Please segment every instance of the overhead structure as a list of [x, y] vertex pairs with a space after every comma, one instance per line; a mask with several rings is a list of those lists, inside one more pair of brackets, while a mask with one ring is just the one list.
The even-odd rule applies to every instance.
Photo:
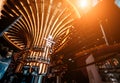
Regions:
[[15, 20], [4, 30], [2, 34], [4, 37], [6, 39], [13, 45], [23, 52], [22, 53], [20, 56], [21, 57], [22, 57], [16, 70], [16, 72], [21, 72], [24, 67], [27, 68], [37, 68], [38, 70], [36, 74], [46, 74], [48, 66], [50, 62], [50, 55], [55, 52], [60, 50], [66, 43], [69, 36], [70, 27], [71, 28], [73, 27], [71, 23], [75, 20], [74, 19], [79, 17], [79, 15], [75, 9], [70, 1], [66, 0], [16, 0], [8, 0], [4, 5], [4, 7], [2, 11], [2, 18], [6, 17], [7, 18], [15, 18]]
[[[93, 64], [104, 61], [107, 59], [115, 57], [120, 53], [118, 49], [120, 48], [120, 39], [119, 32], [120, 22], [119, 24], [120, 17], [119, 0], [2, 0], [6, 2], [5, 3], [3, 9], [0, 14], [0, 33], [1, 31], [0, 36], [2, 36], [10, 43], [15, 47], [18, 48], [19, 52], [15, 55], [14, 56], [14, 60], [17, 65], [15, 73], [21, 73], [28, 76], [28, 74], [33, 76], [32, 80], [34, 79], [38, 79], [38, 82], [35, 81], [34, 83], [40, 83], [41, 80], [40, 80], [43, 75], [46, 75], [48, 69], [51, 69], [50, 74], [51, 76], [55, 76], [59, 81], [59, 77], [67, 70], [71, 74], [67, 73], [68, 78], [70, 74], [72, 77], [68, 79], [74, 80], [73, 79], [74, 76], [75, 75], [74, 79], [79, 80], [80, 76], [83, 77], [82, 75], [78, 73], [78, 71], [82, 71], [81, 67], [86, 75], [88, 75], [85, 69], [85, 67], [90, 65]], [[95, 58], [95, 62], [88, 63], [86, 64], [85, 60], [91, 55]], [[83, 2], [78, 3], [80, 1], [90, 1], [89, 3], [87, 2]], [[76, 78], [76, 73], [79, 75], [78, 78]], [[81, 16], [79, 14], [80, 12]], [[52, 64], [49, 63], [52, 62]], [[48, 77], [49, 79], [49, 74]], [[29, 83], [31, 82], [26, 82]]]

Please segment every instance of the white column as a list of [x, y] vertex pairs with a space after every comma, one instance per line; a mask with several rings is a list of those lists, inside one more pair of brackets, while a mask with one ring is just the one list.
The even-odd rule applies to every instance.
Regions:
[[38, 79], [38, 83], [42, 83], [42, 81], [43, 75], [39, 75]]
[[58, 75], [56, 78], [56, 83], [60, 83], [60, 77]]
[[[102, 83], [102, 81], [97, 69], [94, 63], [93, 65], [91, 65], [86, 67], [87, 69], [89, 79], [89, 83]], [[94, 58], [92, 54], [86, 59], [86, 64], [88, 64], [94, 62]]]

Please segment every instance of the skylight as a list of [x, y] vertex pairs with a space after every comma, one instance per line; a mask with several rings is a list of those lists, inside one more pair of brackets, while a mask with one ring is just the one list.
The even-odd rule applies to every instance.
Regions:
[[120, 8], [120, 0], [115, 0], [115, 4]]

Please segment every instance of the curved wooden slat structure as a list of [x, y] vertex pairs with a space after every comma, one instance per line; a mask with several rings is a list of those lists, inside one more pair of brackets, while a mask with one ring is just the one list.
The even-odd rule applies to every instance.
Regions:
[[4, 9], [3, 11], [7, 14], [3, 14], [3, 16], [6, 16], [7, 15], [11, 17], [16, 17], [16, 20], [4, 31], [3, 36], [12, 44], [20, 50], [24, 50], [27, 49], [29, 53], [23, 53], [23, 55], [21, 55], [23, 59], [20, 64], [18, 68], [18, 70], [19, 70], [21, 66], [25, 65], [26, 66], [35, 66], [39, 67], [39, 74], [43, 74], [47, 72], [47, 68], [50, 61], [50, 54], [54, 52], [58, 51], [65, 45], [67, 41], [66, 41], [69, 35], [69, 29], [74, 26], [72, 26], [72, 23], [74, 19], [79, 17], [78, 14], [75, 9], [72, 4], [69, 0], [27, 0], [8, 0], [6, 4], [4, 5]]

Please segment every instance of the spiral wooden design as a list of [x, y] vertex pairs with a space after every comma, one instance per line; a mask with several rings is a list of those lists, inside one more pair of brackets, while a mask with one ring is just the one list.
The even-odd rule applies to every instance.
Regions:
[[8, 16], [9, 17], [13, 17], [17, 19], [4, 31], [3, 36], [12, 44], [16, 47], [21, 50], [28, 49], [29, 51], [29, 53], [22, 54], [24, 55], [24, 57], [25, 61], [23, 61], [24, 65], [35, 66], [39, 67], [39, 74], [43, 74], [47, 72], [47, 68], [49, 64], [50, 60], [50, 54], [57, 51], [66, 44], [67, 39], [69, 35], [69, 31], [72, 26], [72, 22], [75, 18], [79, 17], [78, 16], [74, 7], [70, 3], [70, 1], [66, 0], [8, 0], [4, 6], [4, 8], [3, 10], [6, 14], [1, 15], [4, 17]]

